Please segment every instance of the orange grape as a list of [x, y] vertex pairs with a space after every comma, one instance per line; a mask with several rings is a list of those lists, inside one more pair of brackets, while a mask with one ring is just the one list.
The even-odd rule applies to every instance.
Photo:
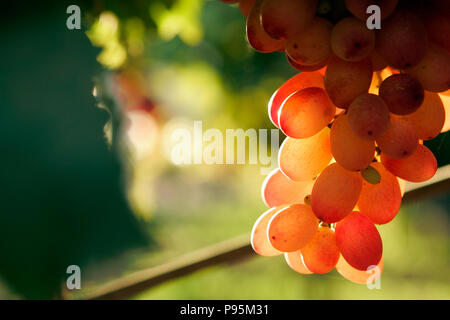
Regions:
[[386, 130], [389, 124], [389, 110], [385, 102], [378, 96], [373, 94], [366, 93], [357, 97], [351, 104], [348, 110], [348, 124], [353, 131], [359, 138], [367, 140], [373, 140], [381, 136]]
[[381, 160], [386, 169], [388, 169], [391, 173], [400, 178], [412, 182], [423, 182], [428, 180], [433, 177], [437, 169], [437, 161], [434, 155], [428, 148], [421, 144], [419, 144], [414, 154], [404, 159], [393, 159], [382, 153], [381, 154]]
[[249, 43], [255, 50], [266, 53], [271, 52], [277, 51], [283, 48], [284, 45], [282, 41], [271, 38], [264, 30], [262, 26], [260, 18], [261, 12], [261, 6], [264, 0], [256, 0], [256, 1], [250, 10], [247, 19], [246, 26], [246, 30], [247, 38]]
[[439, 98], [440, 97], [443, 104], [443, 106], [445, 110], [445, 119], [444, 124], [441, 130], [441, 132], [446, 132], [450, 130], [450, 96], [441, 94], [439, 94]]
[[404, 115], [409, 114], [417, 110], [422, 105], [424, 98], [424, 90], [420, 82], [408, 74], [394, 74], [383, 81], [379, 89], [379, 95], [386, 103], [390, 112], [399, 115]]
[[323, 76], [318, 72], [309, 72], [307, 73], [300, 73], [294, 76], [284, 83], [272, 96], [270, 100], [268, 105], [268, 109], [269, 117], [274, 125], [278, 127], [278, 112], [281, 107], [284, 101], [292, 94], [302, 89], [309, 87], [324, 87], [323, 82]]
[[377, 265], [378, 269], [378, 277], [374, 273], [375, 271], [359, 270], [354, 268], [350, 265], [348, 263], [341, 255], [338, 261], [336, 266], [336, 270], [345, 278], [355, 283], [362, 284], [366, 284], [370, 277], [374, 280], [378, 279], [382, 272], [384, 265], [384, 260], [382, 256], [380, 261]]
[[371, 54], [370, 55], [370, 59], [372, 63], [374, 72], [375, 71], [380, 71], [386, 68], [387, 64], [386, 62], [379, 54], [376, 50], [373, 50]]
[[299, 64], [294, 60], [287, 54], [286, 53], [286, 57], [289, 64], [295, 69], [302, 72], [303, 73], [315, 71], [319, 71], [320, 72], [328, 63], [329, 58], [320, 63], [313, 65], [308, 66]]
[[336, 233], [336, 243], [344, 259], [354, 268], [361, 270], [367, 270], [368, 267], [372, 265], [376, 265], [380, 262], [382, 255], [382, 241], [377, 229], [370, 219], [366, 216], [358, 212], [352, 212], [341, 221], [336, 224], [335, 235]]
[[330, 146], [330, 131], [327, 127], [315, 135], [305, 139], [296, 139], [287, 137], [280, 148], [279, 155], [279, 160], [280, 170], [289, 178], [296, 181], [309, 181], [316, 177], [324, 168], [326, 168], [332, 158]]
[[306, 29], [313, 20], [314, 18], [317, 6], [317, 0], [264, 0], [262, 5], [261, 14], [261, 18], [264, 29], [270, 36], [276, 39], [290, 39]]
[[367, 14], [367, 8], [371, 5], [375, 4], [380, 7], [380, 11], [381, 19], [384, 19], [393, 13], [397, 5], [398, 0], [345, 0], [345, 4], [348, 10], [355, 16], [359, 19], [365, 22], [371, 14]]
[[300, 139], [313, 136], [327, 126], [334, 117], [335, 113], [335, 107], [328, 97], [324, 89], [317, 87], [309, 87], [296, 92], [288, 97], [283, 103], [279, 113], [279, 122], [280, 128], [287, 136]]
[[302, 204], [294, 204], [284, 208], [276, 213], [269, 222], [267, 231], [267, 235], [271, 245], [276, 249], [283, 252], [291, 252], [296, 251], [304, 247], [314, 236], [317, 231], [318, 225], [318, 221], [309, 206]]
[[419, 63], [425, 55], [427, 46], [427, 36], [425, 27], [420, 19], [415, 13], [404, 10], [398, 10], [385, 21], [381, 29], [377, 31], [376, 40], [376, 48], [378, 52], [390, 66], [399, 69], [409, 68]]
[[272, 208], [263, 213], [255, 222], [251, 234], [251, 244], [254, 251], [258, 254], [264, 256], [273, 256], [280, 255], [281, 252], [273, 248], [269, 241], [267, 237], [267, 232], [268, 224], [273, 215], [284, 207], [278, 207], [276, 208]]
[[325, 61], [331, 55], [330, 37], [332, 25], [328, 20], [321, 18], [315, 18], [305, 32], [300, 33], [285, 42], [286, 54], [299, 64], [307, 66], [317, 65]]
[[334, 27], [331, 33], [331, 46], [334, 53], [340, 58], [347, 61], [359, 61], [369, 56], [375, 48], [375, 32], [367, 28], [366, 24], [353, 17], [348, 17], [339, 21]]
[[361, 193], [357, 205], [360, 212], [368, 217], [376, 224], [384, 224], [390, 222], [396, 215], [400, 207], [402, 198], [400, 186], [397, 178], [393, 175], [379, 162], [374, 162], [371, 166], [377, 170], [381, 177], [379, 184], [372, 184], [364, 180], [363, 183]]
[[300, 251], [296, 251], [292, 252], [288, 252], [284, 253], [284, 256], [287, 263], [290, 268], [297, 272], [301, 274], [312, 274], [312, 272], [308, 270], [304, 263], [302, 255]]
[[304, 181], [294, 181], [288, 178], [277, 168], [267, 176], [262, 186], [262, 196], [263, 200], [268, 207], [272, 207], [279, 206], [284, 204], [303, 203], [304, 198], [311, 193], [313, 183], [312, 179]]
[[347, 108], [355, 98], [362, 94], [367, 92], [370, 86], [372, 77], [372, 64], [369, 58], [356, 62], [351, 62], [345, 61], [335, 56], [332, 55], [325, 73], [324, 82], [325, 88], [330, 98], [337, 107], [343, 108]]
[[441, 131], [445, 121], [445, 109], [443, 103], [442, 97], [438, 94], [426, 91], [424, 101], [421, 106], [418, 110], [411, 114], [406, 116], [413, 124], [420, 139], [427, 140], [431, 139], [437, 136]]
[[304, 263], [308, 270], [314, 273], [323, 274], [330, 272], [337, 264], [340, 254], [339, 250], [336, 244], [336, 239], [334, 231], [327, 227], [320, 227], [311, 241], [306, 246], [301, 249], [301, 254], [302, 254]]
[[427, 49], [426, 54], [420, 62], [415, 66], [406, 70], [407, 73], [419, 80], [425, 90], [433, 92], [442, 92], [450, 89], [450, 52], [430, 42]]
[[243, 15], [247, 17], [248, 16], [251, 9], [255, 2], [255, 0], [240, 0], [239, 3], [239, 7]]
[[338, 163], [347, 170], [357, 171], [365, 169], [373, 161], [375, 150], [375, 143], [372, 141], [362, 139], [355, 135], [349, 124], [348, 115], [344, 114], [338, 116], [333, 123], [330, 133], [330, 140], [331, 152], [337, 163]]
[[362, 179], [359, 173], [349, 171], [343, 168], [337, 163], [333, 163], [328, 166], [319, 176], [316, 180], [313, 187], [311, 195], [311, 206], [315, 215], [322, 221], [329, 223], [333, 223], [341, 220], [353, 210], [358, 200], [362, 186]]
[[406, 118], [392, 116], [387, 131], [379, 138], [376, 141], [382, 152], [392, 158], [397, 159], [405, 158], [411, 156], [415, 151], [417, 147], [419, 138], [418, 137], [416, 129], [412, 121]]
[[439, 12], [435, 11], [429, 11], [425, 16], [425, 25], [427, 30], [427, 34], [430, 40], [436, 44], [440, 46], [450, 52], [450, 20]]

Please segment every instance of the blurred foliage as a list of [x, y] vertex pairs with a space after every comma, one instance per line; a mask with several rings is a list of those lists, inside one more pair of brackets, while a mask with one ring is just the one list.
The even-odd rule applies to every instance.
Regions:
[[[0, 144], [3, 150], [0, 165], [1, 192], [0, 211], [0, 276], [17, 295], [27, 298], [56, 298], [67, 276], [66, 267], [74, 263], [83, 267], [132, 247], [147, 245], [149, 240], [129, 209], [124, 196], [120, 165], [114, 150], [109, 150], [101, 129], [108, 119], [106, 112], [96, 108], [92, 92], [94, 75], [100, 71], [100, 67], [94, 60], [98, 51], [92, 47], [82, 31], [69, 31], [65, 26], [65, 3], [61, 3], [38, 14], [16, 22], [10, 22], [9, 28], [1, 30], [2, 48], [0, 55], [1, 85], [0, 104]], [[26, 10], [13, 13], [17, 15], [26, 14]]]

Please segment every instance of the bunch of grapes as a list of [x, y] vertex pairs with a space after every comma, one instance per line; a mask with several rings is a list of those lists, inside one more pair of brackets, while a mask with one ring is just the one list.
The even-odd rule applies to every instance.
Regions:
[[[444, 0], [419, 1], [371, 0], [320, 1], [316, 0], [242, 0], [224, 2], [238, 2], [242, 12], [247, 16], [247, 36], [249, 44], [259, 52], [284, 52], [290, 65], [301, 72], [284, 83], [273, 95], [268, 105], [268, 113], [272, 122], [287, 136], [279, 151], [279, 167], [266, 178], [262, 187], [262, 198], [270, 209], [261, 215], [252, 229], [251, 242], [256, 253], [266, 256], [284, 255], [289, 267], [302, 274], [327, 273], [335, 268], [343, 277], [358, 283], [365, 283], [371, 273], [366, 271], [377, 266], [381, 272], [383, 265], [383, 248], [381, 238], [376, 226], [388, 223], [396, 216], [401, 204], [405, 181], [422, 182], [432, 178], [438, 167], [433, 153], [422, 143], [449, 129], [445, 119], [450, 107], [450, 1]], [[379, 8], [381, 28], [369, 28], [370, 6], [374, 4]]]

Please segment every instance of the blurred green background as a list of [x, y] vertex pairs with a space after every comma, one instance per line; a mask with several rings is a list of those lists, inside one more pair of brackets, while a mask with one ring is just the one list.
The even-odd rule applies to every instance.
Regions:
[[[66, 277], [65, 268], [72, 263], [82, 267], [82, 290], [74, 295], [80, 297], [103, 284], [139, 270], [164, 263], [197, 249], [250, 232], [254, 222], [266, 209], [260, 197], [260, 187], [264, 178], [258, 165], [173, 165], [167, 156], [171, 129], [192, 125], [195, 120], [203, 120], [203, 129], [273, 129], [266, 112], [266, 105], [273, 91], [296, 72], [286, 63], [283, 53], [261, 54], [250, 49], [245, 39], [245, 20], [238, 8], [215, 0], [161, 0], [105, 1], [76, 1], [27, 5], [11, 4], [2, 12], [0, 66], [0, 143], [2, 150], [0, 178], [2, 182], [0, 228], [0, 298], [58, 298]], [[257, 257], [238, 264], [218, 266], [158, 286], [131, 298], [138, 299], [450, 299], [450, 192], [403, 207], [394, 221], [379, 228], [383, 239], [385, 265], [381, 281], [381, 291], [348, 282], [335, 271], [325, 275], [302, 276], [289, 269], [282, 257], [267, 258]], [[427, 143], [442, 165], [450, 163], [448, 132]], [[66, 9], [69, 4], [79, 4], [82, 14], [82, 30], [68, 30]]]

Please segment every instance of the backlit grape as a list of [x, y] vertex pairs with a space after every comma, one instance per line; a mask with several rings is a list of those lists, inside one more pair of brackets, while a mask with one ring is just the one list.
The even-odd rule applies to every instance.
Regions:
[[276, 249], [283, 252], [291, 252], [299, 250], [305, 246], [314, 236], [317, 231], [318, 225], [318, 221], [310, 207], [303, 204], [293, 204], [278, 211], [270, 220], [267, 231], [267, 235], [271, 245]]
[[358, 200], [362, 186], [362, 179], [359, 173], [349, 171], [343, 168], [337, 163], [333, 163], [326, 168], [319, 176], [314, 184], [311, 195], [311, 206], [315, 215], [322, 221], [329, 223], [333, 223], [341, 220], [353, 210]]
[[375, 143], [372, 141], [362, 139], [357, 136], [350, 127], [347, 114], [343, 114], [334, 120], [330, 133], [330, 140], [331, 152], [337, 163], [348, 170], [357, 171], [365, 169], [373, 160], [375, 152]]
[[281, 146], [279, 153], [279, 163], [281, 171], [289, 178], [296, 181], [309, 181], [316, 177], [329, 163], [332, 157], [330, 147], [330, 130], [326, 127], [319, 133], [311, 137], [304, 139], [296, 139], [287, 137]]
[[313, 183], [312, 179], [298, 182], [292, 180], [288, 178], [277, 168], [268, 175], [265, 180], [262, 187], [262, 196], [263, 200], [268, 207], [276, 207], [284, 204], [303, 203], [304, 197], [311, 193]]
[[316, 87], [310, 87], [301, 90], [289, 96], [283, 103], [279, 113], [279, 121], [278, 121], [280, 128], [287, 136], [295, 138], [305, 138], [313, 136], [327, 126], [334, 117], [335, 113], [335, 107], [328, 97], [326, 93], [322, 88]]
[[358, 212], [352, 212], [341, 221], [337, 223], [335, 231], [337, 245], [344, 259], [354, 268], [360, 270], [367, 270], [368, 266], [376, 265], [380, 262], [382, 255], [382, 241], [377, 229], [370, 219], [366, 216]]
[[392, 173], [398, 177], [411, 182], [423, 182], [433, 177], [437, 169], [437, 161], [433, 154], [428, 148], [421, 144], [419, 144], [414, 154], [404, 159], [393, 159], [382, 153], [381, 154], [381, 160], [384, 166]]
[[319, 228], [312, 240], [307, 245], [301, 249], [304, 263], [308, 270], [314, 273], [322, 274], [330, 272], [336, 265], [340, 256], [339, 250], [336, 244], [336, 239], [334, 231], [327, 227], [319, 227]]
[[347, 108], [355, 98], [364, 93], [368, 92], [371, 83], [372, 75], [372, 64], [369, 58], [356, 62], [351, 62], [345, 61], [335, 56], [333, 56], [330, 60], [325, 74], [324, 81], [325, 88], [330, 98], [337, 107], [343, 108]]

